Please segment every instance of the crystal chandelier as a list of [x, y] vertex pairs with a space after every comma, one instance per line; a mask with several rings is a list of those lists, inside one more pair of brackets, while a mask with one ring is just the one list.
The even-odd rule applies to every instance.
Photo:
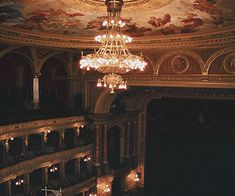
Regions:
[[143, 59], [142, 54], [139, 56], [131, 54], [126, 45], [128, 43], [132, 42], [132, 38], [122, 33], [121, 30], [126, 24], [121, 20], [120, 15], [123, 4], [123, 0], [106, 0], [105, 4], [107, 7], [108, 15], [108, 19], [104, 21], [102, 25], [105, 29], [104, 34], [96, 36], [95, 39], [96, 41], [101, 43], [101, 47], [93, 54], [89, 54], [85, 56], [82, 54], [80, 62], [80, 68], [88, 70], [92, 68], [104, 74], [105, 74], [103, 78], [98, 80], [97, 87], [107, 87], [111, 89], [111, 93], [114, 93], [114, 89], [127, 89], [127, 82], [123, 80], [120, 74], [124, 74], [132, 70], [138, 69], [142, 72], [147, 64]]

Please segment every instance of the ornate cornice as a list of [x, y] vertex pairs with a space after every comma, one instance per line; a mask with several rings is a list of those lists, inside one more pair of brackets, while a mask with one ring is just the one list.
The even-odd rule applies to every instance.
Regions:
[[44, 132], [46, 128], [52, 130], [60, 129], [62, 128], [75, 127], [79, 125], [80, 124], [84, 124], [85, 120], [84, 116], [73, 116], [71, 117], [57, 118], [51, 119], [39, 120], [27, 122], [12, 124], [8, 125], [0, 126], [0, 140], [3, 140], [12, 137], [22, 136], [26, 134], [30, 134]]
[[[213, 74], [209, 75], [195, 74], [188, 75], [184, 74], [184, 75], [134, 75], [126, 75], [122, 77], [128, 82], [128, 86], [157, 86], [162, 87], [160, 86], [173, 87], [188, 87], [209, 88], [222, 88], [235, 89], [235, 77], [234, 77], [230, 74]], [[100, 76], [94, 75], [90, 75], [88, 76], [84, 76], [78, 79], [81, 80], [85, 80], [92, 81], [96, 82], [99, 77]]]
[[[138, 48], [138, 50], [160, 49], [179, 48], [217, 48], [234, 45], [235, 41], [235, 33], [233, 28], [229, 28], [218, 32], [200, 34], [198, 35], [178, 35], [162, 37], [144, 37], [136, 38], [133, 43], [128, 46], [130, 49], [135, 50]], [[98, 48], [99, 44], [96, 43], [93, 38], [87, 37], [78, 37], [72, 36], [56, 35], [45, 33], [33, 32], [22, 30], [8, 26], [0, 25], [0, 42], [5, 43], [11, 44], [26, 45], [33, 45], [46, 47], [65, 48], [78, 48], [82, 49], [93, 48]]]
[[17, 164], [4, 168], [0, 169], [0, 183], [4, 182], [26, 173], [29, 173], [36, 170], [40, 168], [46, 167], [61, 162], [65, 162], [72, 159], [82, 157], [86, 155], [91, 154], [94, 148], [94, 144], [90, 144], [90, 145], [83, 146], [60, 152], [53, 153], [51, 154], [45, 155], [21, 162]]

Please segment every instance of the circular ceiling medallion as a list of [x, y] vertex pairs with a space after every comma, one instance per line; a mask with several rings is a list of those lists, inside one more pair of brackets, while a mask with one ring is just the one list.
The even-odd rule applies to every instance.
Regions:
[[223, 65], [224, 69], [229, 73], [235, 73], [235, 53], [234, 53], [227, 55], [224, 60]]
[[171, 68], [174, 73], [184, 73], [188, 70], [189, 66], [189, 61], [187, 57], [183, 55], [178, 55], [174, 57], [171, 61]]

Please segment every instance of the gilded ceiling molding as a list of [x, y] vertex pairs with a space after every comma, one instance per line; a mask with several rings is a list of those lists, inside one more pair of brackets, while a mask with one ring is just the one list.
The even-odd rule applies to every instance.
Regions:
[[[207, 33], [196, 35], [181, 35], [161, 37], [150, 37], [136, 38], [133, 43], [134, 44], [129, 44], [129, 48], [133, 50], [139, 49], [143, 50], [158, 49], [162, 48], [166, 49], [173, 48], [213, 48], [220, 48], [231, 45], [235, 42], [235, 37], [233, 29], [229, 28], [219, 32]], [[33, 45], [45, 47], [66, 48], [79, 48], [84, 49], [92, 48], [97, 48], [100, 46], [92, 38], [88, 37], [76, 37], [60, 35], [55, 35], [47, 33], [32, 32], [18, 29], [17, 28], [1, 25], [0, 26], [0, 42], [5, 43], [15, 44], [26, 45], [32, 46]]]
[[159, 70], [163, 62], [170, 57], [174, 55], [185, 55], [189, 56], [193, 58], [197, 61], [199, 66], [200, 66], [201, 70], [201, 73], [204, 75], [206, 75], [204, 63], [202, 59], [199, 55], [194, 52], [187, 50], [173, 50], [175, 51], [171, 51], [167, 52], [160, 57], [154, 67], [154, 75], [159, 75]]
[[235, 48], [233, 47], [229, 48], [225, 48], [220, 50], [216, 52], [212, 55], [211, 55], [205, 64], [206, 72], [208, 75], [210, 67], [211, 66], [213, 61], [217, 58], [222, 55], [227, 54], [234, 52], [235, 52]]

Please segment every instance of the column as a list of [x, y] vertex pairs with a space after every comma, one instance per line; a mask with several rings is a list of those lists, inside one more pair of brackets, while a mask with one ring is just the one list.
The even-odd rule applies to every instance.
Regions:
[[28, 136], [27, 135], [22, 138], [23, 140], [23, 148], [22, 146], [23, 150], [22, 149], [24, 157], [25, 158], [27, 159], [28, 157]]
[[97, 175], [101, 175], [101, 171], [100, 158], [100, 131], [101, 133], [100, 126], [98, 125], [96, 125], [96, 154], [95, 165], [97, 169]]
[[28, 193], [30, 190], [30, 182], [29, 178], [30, 176], [28, 172], [27, 174], [25, 174], [23, 175], [24, 183], [24, 193]]
[[88, 159], [87, 166], [88, 175], [91, 176], [93, 172], [92, 173], [92, 168], [93, 158], [91, 154], [89, 154], [86, 156], [91, 158], [90, 159], [89, 161]]
[[128, 120], [126, 130], [126, 152], [125, 157], [127, 162], [129, 162], [130, 154], [130, 123]]
[[42, 167], [43, 173], [43, 183], [42, 181], [43, 187], [48, 186], [48, 167], [47, 166], [43, 168]]
[[9, 180], [5, 182], [5, 192], [6, 196], [12, 196], [11, 182], [11, 180]]
[[18, 66], [16, 72], [17, 70], [16, 83], [16, 87], [19, 88], [23, 88], [24, 86], [24, 67], [22, 64]]
[[59, 148], [60, 150], [64, 148], [64, 130], [60, 130], [59, 133]]
[[45, 147], [44, 134], [44, 132], [43, 132], [40, 134], [41, 138], [41, 149], [42, 153], [45, 153], [45, 149], [46, 151]]
[[108, 138], [107, 137], [108, 128], [106, 124], [104, 126], [104, 141], [103, 152], [104, 160], [103, 164], [104, 162], [105, 172], [109, 171], [108, 170], [108, 164], [107, 149], [108, 147], [107, 142]]
[[8, 140], [4, 140], [6, 141], [2, 141], [3, 147], [3, 156], [4, 166], [6, 166], [8, 162], [8, 158], [9, 144]]
[[63, 186], [65, 183], [65, 162], [61, 162], [59, 163], [60, 167], [60, 184]]
[[77, 129], [78, 129], [80, 128], [75, 128], [73, 129], [74, 133], [74, 146], [78, 145], [77, 144], [77, 140], [78, 136]]
[[80, 158], [76, 158], [75, 161], [75, 176], [80, 176]]
[[47, 137], [46, 133], [42, 132], [44, 133], [41, 133], [41, 148], [43, 155], [46, 151], [46, 147]]
[[133, 121], [133, 135], [132, 133], [133, 137], [133, 141], [132, 139], [133, 143], [133, 149], [132, 147], [133, 151], [132, 155], [133, 153], [133, 162], [135, 163], [136, 162], [137, 152], [136, 146], [137, 138], [136, 137], [137, 135], [136, 130], [137, 132], [136, 125], [136, 121]]
[[34, 109], [38, 109], [39, 107], [39, 103], [40, 99], [39, 94], [39, 81], [40, 73], [36, 73], [35, 75], [34, 73], [33, 82], [33, 99]]
[[88, 82], [86, 81], [84, 81], [84, 101], [85, 109], [89, 108], [88, 107], [89, 101], [89, 94], [88, 91], [89, 93], [88, 86]]

